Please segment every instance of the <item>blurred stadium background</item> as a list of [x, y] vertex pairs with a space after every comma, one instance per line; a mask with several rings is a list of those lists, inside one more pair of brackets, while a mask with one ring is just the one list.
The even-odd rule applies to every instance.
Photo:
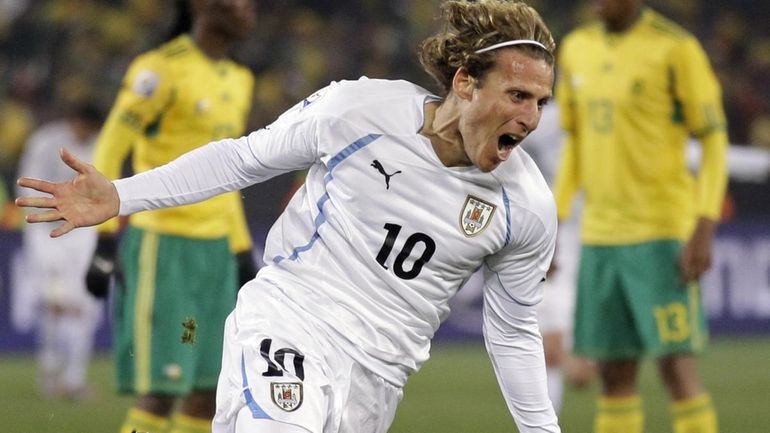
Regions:
[[[646, 2], [696, 34], [709, 54], [722, 83], [732, 146], [735, 156], [722, 225], [717, 238], [715, 265], [704, 280], [704, 295], [713, 337], [713, 345], [703, 360], [704, 377], [714, 395], [725, 433], [765, 433], [770, 431], [770, 368], [770, 221], [770, 172], [751, 168], [770, 155], [770, 2], [763, 0], [662, 0]], [[127, 63], [137, 54], [165, 39], [174, 18], [173, 1], [133, 0], [0, 0], [0, 171], [6, 192], [12, 196], [18, 158], [29, 134], [42, 123], [60, 116], [63, 108], [74, 102], [93, 101], [106, 111], [112, 103]], [[355, 79], [362, 75], [385, 78], [405, 78], [433, 89], [433, 85], [415, 62], [415, 44], [435, 29], [438, 0], [278, 0], [260, 2], [258, 28], [251, 38], [241, 44], [236, 57], [253, 70], [257, 78], [249, 130], [263, 126], [287, 108], [333, 79]], [[115, 432], [129, 401], [113, 394], [111, 378], [109, 320], [103, 322], [96, 340], [100, 353], [92, 372], [95, 397], [78, 403], [44, 401], [35, 393], [34, 334], [16, 332], [10, 324], [11, 294], [10, 264], [20, 245], [20, 213], [0, 193], [0, 391], [1, 431], [20, 433]], [[409, 384], [392, 432], [504, 432], [514, 428], [500, 397], [481, 343], [477, 298], [458, 300], [454, 312], [437, 337], [434, 357]], [[245, 190], [249, 221], [257, 245], [261, 244], [295, 178], [291, 174]], [[558, 41], [567, 31], [590, 17], [589, 1], [530, 0], [543, 15]], [[589, 432], [595, 389], [568, 391], [562, 418], [565, 432]], [[642, 376], [647, 399], [649, 433], [667, 432], [668, 419], [665, 397], [648, 364]]]

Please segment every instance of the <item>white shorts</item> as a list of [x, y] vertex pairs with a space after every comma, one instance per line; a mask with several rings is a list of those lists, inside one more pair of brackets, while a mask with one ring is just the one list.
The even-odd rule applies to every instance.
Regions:
[[386, 433], [393, 420], [397, 405], [403, 395], [402, 390], [366, 369], [339, 348], [346, 342], [336, 341], [281, 292], [269, 283], [256, 279], [241, 290], [259, 291], [259, 305], [242, 305], [241, 297], [235, 310], [226, 320], [223, 360], [217, 391], [217, 410], [213, 424], [213, 433], [247, 433], [263, 431], [265, 419], [299, 426], [313, 433]]

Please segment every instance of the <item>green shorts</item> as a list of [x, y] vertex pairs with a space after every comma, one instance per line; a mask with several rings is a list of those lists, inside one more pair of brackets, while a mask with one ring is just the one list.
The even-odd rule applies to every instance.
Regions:
[[601, 360], [640, 358], [646, 354], [658, 357], [674, 353], [692, 353], [701, 351], [707, 339], [705, 315], [703, 310], [699, 284], [695, 283], [682, 283], [679, 278], [678, 260], [682, 245], [678, 240], [662, 240], [624, 246], [598, 246], [584, 245], [581, 250], [574, 332], [574, 350], [577, 354]]
[[[209, 240], [164, 235], [130, 227], [122, 238], [120, 252], [122, 275], [115, 290], [113, 326], [117, 384], [119, 392], [139, 394], [158, 393], [184, 396], [192, 390], [215, 390], [221, 363], [225, 319], [235, 306], [237, 291], [236, 266], [226, 238]], [[191, 321], [195, 323], [194, 331], [190, 330]], [[187, 342], [182, 341], [185, 334]]]

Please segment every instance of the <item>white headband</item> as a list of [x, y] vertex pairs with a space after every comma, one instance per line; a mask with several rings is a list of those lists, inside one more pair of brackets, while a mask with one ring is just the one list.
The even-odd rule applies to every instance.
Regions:
[[494, 50], [499, 48], [511, 46], [527, 44], [534, 45], [538, 46], [544, 50], [548, 51], [546, 47], [542, 44], [534, 40], [510, 40], [504, 42], [498, 43], [482, 49], [476, 50], [475, 53], [478, 54]]

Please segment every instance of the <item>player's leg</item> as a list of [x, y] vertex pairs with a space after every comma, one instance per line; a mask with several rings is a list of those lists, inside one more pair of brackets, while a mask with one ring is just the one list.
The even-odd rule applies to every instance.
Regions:
[[627, 268], [629, 294], [634, 293], [632, 307], [646, 350], [659, 356], [658, 367], [663, 382], [672, 399], [672, 412], [675, 432], [713, 433], [717, 431], [716, 414], [710, 399], [699, 377], [694, 354], [702, 350], [706, 340], [706, 322], [698, 285], [694, 283], [687, 285], [681, 284], [677, 262], [681, 249], [681, 242], [673, 240], [662, 240], [637, 245], [629, 248]]
[[585, 357], [572, 354], [567, 354], [567, 358], [565, 362], [565, 374], [566, 382], [575, 387], [580, 388], [586, 388], [592, 383], [597, 374], [597, 366], [595, 360]]
[[182, 399], [180, 408], [172, 417], [169, 433], [210, 433], [212, 426], [212, 419], [214, 414], [215, 404], [215, 394], [213, 390], [205, 391], [194, 391]]
[[637, 360], [643, 353], [623, 291], [619, 258], [622, 254], [620, 247], [584, 246], [581, 251], [578, 279], [578, 291], [575, 315], [574, 350], [576, 354], [597, 360], [602, 387], [594, 422], [594, 433], [641, 433], [643, 429], [643, 416], [641, 400], [637, 393], [636, 382]]
[[102, 304], [88, 293], [85, 287], [84, 278], [88, 265], [87, 258], [79, 255], [73, 255], [65, 260], [61, 259], [65, 265], [61, 272], [63, 288], [68, 295], [62, 302], [67, 304], [62, 309], [62, 320], [63, 324], [60, 336], [61, 340], [66, 347], [65, 358], [62, 375], [62, 381], [63, 387], [68, 397], [75, 399], [86, 397], [88, 393], [87, 374], [93, 351], [94, 334], [101, 317]]
[[346, 382], [347, 393], [340, 405], [342, 414], [338, 433], [386, 433], [394, 419], [397, 406], [403, 395], [402, 389], [389, 383], [379, 376], [362, 367], [357, 363], [353, 362]]
[[706, 391], [699, 377], [695, 356], [687, 354], [677, 354], [661, 358], [658, 362], [660, 373], [664, 383], [672, 398], [671, 409], [674, 427], [674, 433], [718, 433], [716, 414], [710, 396]]
[[235, 260], [225, 239], [211, 240], [180, 239], [180, 243], [184, 252], [181, 257], [188, 271], [177, 277], [178, 285], [184, 286], [184, 293], [179, 292], [178, 296], [188, 296], [195, 309], [180, 320], [195, 319], [194, 325], [188, 324], [184, 332], [194, 340], [184, 344], [180, 342], [193, 356], [193, 361], [191, 375], [192, 391], [181, 399], [177, 413], [173, 416], [171, 433], [188, 433], [209, 432], [215, 412], [216, 404], [216, 386], [222, 363], [222, 349], [224, 341], [224, 323], [234, 307], [238, 289], [237, 270]]
[[63, 331], [61, 333], [61, 340], [66, 345], [65, 360], [62, 373], [62, 385], [68, 397], [76, 399], [85, 397], [87, 392], [87, 372], [91, 357], [93, 344], [93, 323], [87, 319], [84, 311], [71, 307], [62, 318]]
[[37, 357], [40, 389], [45, 397], [57, 397], [59, 392], [60, 385], [59, 380], [61, 366], [63, 362], [61, 354], [62, 343], [57, 340], [58, 333], [61, 328], [58, 322], [59, 318], [59, 314], [50, 305], [44, 304], [38, 320], [37, 329]]
[[124, 234], [121, 243], [120, 258], [123, 277], [117, 284], [114, 293], [114, 342], [113, 346], [118, 392], [136, 395], [136, 401], [128, 412], [121, 429], [121, 433], [129, 433], [133, 431], [167, 431], [177, 396], [186, 394], [190, 389], [185, 373], [190, 371], [188, 355], [179, 338], [182, 331], [180, 312], [186, 309], [186, 298], [177, 296], [167, 279], [173, 279], [175, 274], [164, 268], [163, 261], [176, 259], [176, 252], [167, 248], [166, 237], [129, 226]]
[[311, 318], [273, 285], [256, 278], [242, 288], [237, 307], [226, 320], [221, 369], [217, 386], [217, 401], [213, 427], [214, 433], [225, 433], [275, 431], [323, 433], [326, 424], [335, 418], [332, 413], [336, 389], [332, 379], [342, 371], [334, 362], [338, 343], [330, 342], [324, 333], [320, 332], [313, 326]]

